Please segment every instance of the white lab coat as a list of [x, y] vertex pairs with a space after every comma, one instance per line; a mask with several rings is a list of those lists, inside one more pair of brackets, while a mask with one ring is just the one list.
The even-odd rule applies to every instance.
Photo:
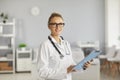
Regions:
[[59, 53], [57, 51], [54, 47], [49, 40], [47, 40], [40, 45], [39, 54], [38, 56], [37, 69], [39, 77], [44, 79], [47, 80], [71, 80], [71, 73], [67, 74], [67, 68], [71, 65], [75, 65], [75, 62], [73, 61], [71, 47], [70, 49], [70, 44], [66, 41], [61, 39], [61, 43], [60, 44], [56, 42], [56, 40], [51, 36], [50, 36], [52, 40], [55, 44], [59, 50], [64, 56], [61, 60]]

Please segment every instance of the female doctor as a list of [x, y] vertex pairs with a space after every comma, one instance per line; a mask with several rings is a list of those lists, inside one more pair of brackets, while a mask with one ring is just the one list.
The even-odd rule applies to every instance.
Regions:
[[[60, 35], [63, 29], [65, 24], [62, 16], [58, 13], [52, 13], [48, 20], [48, 27], [51, 33], [50, 34], [48, 37], [48, 40], [44, 41], [40, 46], [38, 60], [38, 65], [37, 69], [39, 77], [46, 80], [72, 80], [71, 77], [71, 72], [76, 71], [71, 69], [74, 67], [75, 63], [74, 61], [73, 61], [71, 49], [70, 46], [70, 44], [65, 40]], [[84, 67], [88, 67], [89, 63], [86, 63]]]

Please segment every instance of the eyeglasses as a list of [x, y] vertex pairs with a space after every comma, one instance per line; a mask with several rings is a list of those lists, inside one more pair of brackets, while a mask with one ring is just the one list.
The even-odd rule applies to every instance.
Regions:
[[51, 25], [53, 27], [64, 27], [65, 23], [49, 23], [49, 25]]

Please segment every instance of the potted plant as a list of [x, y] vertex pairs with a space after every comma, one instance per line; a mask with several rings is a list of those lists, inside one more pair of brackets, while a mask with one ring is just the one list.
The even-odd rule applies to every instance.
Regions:
[[0, 16], [2, 18], [2, 22], [5, 23], [6, 23], [6, 22], [8, 19], [8, 15], [3, 13], [1, 13]]
[[25, 43], [20, 43], [18, 47], [22, 50], [25, 50], [27, 46]]

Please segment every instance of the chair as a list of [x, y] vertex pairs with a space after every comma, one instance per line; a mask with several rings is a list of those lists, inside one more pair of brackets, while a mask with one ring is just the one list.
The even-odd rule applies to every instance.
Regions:
[[112, 46], [112, 47], [107, 48], [106, 53], [105, 55], [100, 55], [99, 58], [101, 59], [105, 59], [114, 57], [116, 50], [116, 46]]
[[77, 63], [83, 59], [84, 59], [84, 53], [82, 49], [80, 48], [72, 48], [72, 52], [73, 54], [72, 55], [75, 62]]
[[118, 50], [115, 56], [116, 57], [108, 58], [107, 59], [110, 63], [110, 72], [112, 75], [113, 76], [114, 76], [118, 73], [120, 73], [120, 50]]
[[102, 61], [103, 60], [101, 64], [101, 73], [103, 71], [105, 74], [106, 72], [109, 73], [108, 70], [109, 72], [110, 66], [110, 62], [106, 59], [114, 57], [116, 52], [116, 46], [112, 46], [112, 47], [107, 48], [106, 52], [108, 52], [104, 55], [100, 55], [99, 57]]

